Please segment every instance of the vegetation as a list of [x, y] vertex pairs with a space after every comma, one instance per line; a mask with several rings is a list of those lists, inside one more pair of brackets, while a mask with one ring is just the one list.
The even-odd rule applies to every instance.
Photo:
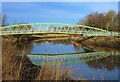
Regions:
[[118, 28], [118, 23], [119, 25], [118, 21], [119, 23], [118, 18], [119, 20], [118, 16], [119, 18], [118, 13], [114, 12], [116, 11], [111, 10], [106, 13], [97, 13], [99, 12], [92, 13], [88, 15], [77, 23], [80, 24], [81, 24], [94, 27], [100, 28], [111, 31], [120, 31], [120, 28]]
[[[33, 44], [31, 43], [30, 46], [28, 42], [25, 43], [24, 45], [23, 40], [24, 41], [29, 41], [33, 38], [32, 37], [31, 35], [11, 35], [10, 39], [7, 42], [4, 37], [3, 39], [2, 48], [2, 79], [5, 80], [71, 80], [70, 73], [69, 69], [66, 69], [62, 68], [61, 64], [57, 63], [51, 63], [53, 64], [47, 63], [42, 66], [38, 66], [33, 64], [27, 56], [21, 56], [15, 55], [20, 53], [19, 50], [19, 49], [23, 50], [23, 48], [27, 49], [25, 51], [24, 53], [28, 53], [29, 51], [26, 47], [25, 45], [26, 44], [28, 44], [28, 46], [27, 47], [32, 48], [30, 47]], [[79, 21], [78, 24], [81, 24], [89, 26], [96, 27], [112, 31], [120, 31], [120, 28], [118, 28], [118, 14], [114, 11], [110, 11], [106, 13], [97, 13], [99, 12], [92, 13], [88, 15], [82, 20]], [[95, 38], [83, 41], [82, 43], [87, 45], [91, 43], [91, 44], [96, 46], [115, 47], [119, 47], [118, 44], [119, 43], [120, 43], [118, 38], [114, 38], [108, 37], [109, 38], [103, 37], [104, 38], [95, 37]], [[16, 25], [15, 27], [14, 25], [13, 30], [18, 30], [18, 31], [23, 29], [32, 29], [32, 27], [31, 25], [27, 26], [28, 28], [24, 25], [22, 26], [18, 29]], [[55, 44], [61, 43], [66, 45], [70, 44], [70, 41], [66, 40], [57, 41], [54, 41]], [[7, 24], [7, 17], [5, 14], [2, 18], [2, 26], [8, 25]], [[65, 30], [69, 28], [67, 27], [63, 27], [62, 30]], [[17, 41], [16, 43], [13, 42], [17, 37]], [[61, 29], [59, 28], [55, 27], [55, 30]], [[18, 23], [21, 24], [27, 24], [25, 23]], [[70, 28], [68, 29], [72, 30], [72, 28]], [[76, 49], [78, 45], [79, 48], [78, 44], [76, 47], [75, 45]], [[13, 39], [12, 39], [11, 37], [13, 37]], [[78, 37], [80, 37], [79, 35]], [[74, 36], [73, 38], [75, 38]], [[19, 46], [17, 45], [19, 44]]]
[[70, 76], [70, 71], [67, 69], [63, 69], [60, 63], [58, 62], [54, 63], [50, 64], [52, 63], [45, 63], [44, 66], [43, 65], [39, 73], [39, 74], [35, 80], [71, 80], [72, 78]]
[[[16, 45], [13, 41], [13, 39], [8, 41], [4, 40], [4, 39], [3, 37], [2, 51], [3, 49], [2, 56], [2, 79], [5, 80], [71, 80], [70, 73], [71, 72], [67, 69], [61, 67], [62, 64], [58, 63], [54, 63], [50, 64], [51, 63], [46, 63], [42, 66], [37, 66], [31, 63], [30, 59], [26, 56], [20, 56], [16, 55], [19, 51]], [[14, 43], [14, 47], [13, 45]], [[17, 51], [14, 51], [15, 50]]]
[[120, 42], [120, 38], [118, 37], [112, 37], [108, 36], [110, 37], [96, 37], [90, 38], [81, 42], [81, 44], [89, 46], [87, 45], [90, 45], [99, 46], [113, 48], [118, 48], [119, 50], [120, 44], [119, 46]]

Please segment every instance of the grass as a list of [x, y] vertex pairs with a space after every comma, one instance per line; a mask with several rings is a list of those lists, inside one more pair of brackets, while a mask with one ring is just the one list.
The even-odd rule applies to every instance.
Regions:
[[17, 50], [16, 45], [12, 40], [13, 40], [15, 39], [9, 40], [7, 40], [7, 41], [3, 39], [2, 48], [3, 52], [2, 50], [2, 79], [5, 80], [71, 80], [72, 78], [70, 77], [70, 73], [69, 69], [62, 68], [62, 64], [58, 63], [54, 63], [50, 64], [51, 63], [46, 63], [42, 66], [37, 66], [31, 63], [30, 60], [27, 56], [19, 56], [15, 54], [17, 54], [19, 50]]
[[[2, 38], [3, 39], [2, 48], [2, 79], [5, 80], [73, 80], [73, 79], [70, 75], [70, 70], [62, 67], [62, 64], [57, 62], [55, 63], [46, 63], [42, 66], [37, 66], [32, 63], [31, 63], [30, 59], [26, 56], [25, 55], [23, 56], [15, 55], [20, 51], [15, 42], [16, 40], [14, 38], [10, 39], [6, 39]], [[95, 38], [87, 41], [91, 41], [91, 43], [93, 42], [94, 46], [96, 41], [96, 44], [101, 42], [106, 43], [104, 42], [108, 43], [112, 43], [113, 42], [114, 44], [114, 39], [109, 37], [107, 39], [103, 37], [99, 41], [98, 38]], [[115, 41], [119, 42], [119, 38], [115, 39]], [[21, 43], [23, 46], [22, 48], [24, 48], [24, 45], [22, 41]], [[81, 81], [84, 82], [88, 82], [86, 81]], [[79, 79], [82, 80], [82, 78]], [[107, 41], [104, 41], [105, 40]], [[59, 44], [59, 41], [58, 42]], [[107, 42], [108, 41], [110, 42]], [[101, 56], [102, 58], [102, 55]]]
[[15, 49], [15, 44], [14, 46], [10, 46], [12, 45], [8, 43], [12, 41], [6, 42], [3, 40], [2, 43], [3, 41], [2, 46], [2, 79], [5, 80], [17, 80], [19, 78], [18, 75], [19, 69], [18, 71], [19, 65], [18, 60], [16, 59], [18, 59], [14, 54], [13, 50]]
[[67, 69], [63, 69], [60, 63], [55, 63], [49, 64], [51, 63], [46, 63], [45, 65], [44, 63], [44, 67], [43, 65], [39, 73], [39, 74], [36, 79], [37, 80], [71, 80], [70, 73], [71, 72]]

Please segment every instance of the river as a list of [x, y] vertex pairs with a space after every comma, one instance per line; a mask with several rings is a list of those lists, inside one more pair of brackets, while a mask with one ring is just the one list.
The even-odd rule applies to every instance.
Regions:
[[[106, 51], [106, 47], [105, 50], [103, 46], [102, 48], [97, 47], [91, 48], [93, 49], [92, 51], [90, 47], [83, 46], [82, 44], [78, 43], [68, 40], [57, 40], [53, 41], [45, 40], [36, 40], [38, 41], [33, 41], [25, 43], [21, 42], [16, 43], [14, 49], [12, 49], [12, 53], [16, 54], [17, 56], [18, 57], [22, 55], [26, 55], [25, 56], [30, 64], [34, 64], [36, 66], [42, 66], [41, 62], [43, 61], [40, 58], [43, 56], [47, 56], [51, 55], [59, 58], [60, 57], [56, 55], [62, 55], [62, 57], [67, 58], [66, 55], [72, 55], [73, 55], [73, 57], [77, 56], [74, 54], [79, 53], [77, 54], [85, 53], [84, 55], [85, 57], [86, 53], [91, 53], [92, 56], [92, 53], [97, 52]], [[70, 71], [70, 76], [74, 79], [79, 79], [81, 78], [87, 80], [118, 80], [118, 74], [120, 70], [120, 63], [118, 61], [118, 55], [116, 55], [112, 54], [114, 55], [109, 55], [105, 57], [99, 58], [97, 59], [84, 61], [80, 58], [73, 59], [69, 59], [74, 63], [65, 63], [61, 65], [65, 68], [68, 68]], [[117, 52], [118, 54], [119, 50], [113, 49], [109, 49], [107, 48], [108, 51], [106, 52]], [[6, 51], [6, 47], [3, 47], [3, 53], [5, 49]], [[7, 46], [11, 46], [10, 44]], [[96, 53], [93, 55], [97, 55]], [[68, 56], [68, 60], [70, 57]], [[76, 62], [74, 61], [77, 60]], [[36, 56], [37, 54], [37, 58]], [[20, 60], [19, 62], [21, 62]], [[62, 62], [61, 60], [60, 62]], [[89, 57], [88, 58], [89, 60]], [[57, 62], [57, 59], [56, 60]], [[51, 63], [52, 65], [52, 62]]]

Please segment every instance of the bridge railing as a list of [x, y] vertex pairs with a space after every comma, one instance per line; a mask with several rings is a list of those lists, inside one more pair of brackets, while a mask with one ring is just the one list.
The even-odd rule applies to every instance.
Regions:
[[25, 34], [29, 33], [27, 34], [31, 33], [29, 34], [43, 33], [61, 33], [74, 34], [83, 34], [85, 36], [92, 36], [93, 34], [93, 36], [97, 35], [110, 36], [119, 36], [119, 33], [115, 32], [101, 32], [87, 31], [83, 30], [85, 31], [76, 31], [68, 30], [70, 31], [62, 30], [13, 30], [11, 31], [1, 31], [0, 33], [4, 35], [5, 35], [9, 34], [7, 35], [12, 34]]

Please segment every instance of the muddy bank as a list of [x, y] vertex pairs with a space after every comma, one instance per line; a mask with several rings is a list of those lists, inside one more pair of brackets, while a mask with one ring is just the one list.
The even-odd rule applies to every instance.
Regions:
[[42, 35], [32, 35], [33, 38], [40, 38], [38, 39], [43, 38], [52, 38], [65, 37], [69, 37], [71, 35], [65, 34], [44, 34]]
[[[107, 47], [105, 48], [109, 47], [114, 48], [118, 48], [119, 50], [120, 46], [120, 38], [118, 37], [93, 37], [95, 36], [87, 37], [83, 37], [79, 35], [73, 35], [69, 37], [69, 39], [76, 42], [88, 47], [89, 45], [90, 47], [93, 46], [96, 47], [94, 46], [98, 47], [96, 46], [101, 47]], [[92, 48], [93, 48], [94, 47], [92, 47]], [[108, 50], [109, 50], [109, 49], [108, 48]]]
[[71, 35], [69, 39], [76, 42], [88, 47], [89, 46], [91, 47], [89, 48], [102, 47], [106, 47], [106, 49], [107, 50], [109, 50], [107, 47], [116, 48], [119, 50], [120, 48], [120, 37], [110, 37], [112, 36], [106, 37], [93, 37], [95, 36], [87, 37], [83, 37], [79, 35], [72, 35], [72, 37]]
[[87, 39], [81, 42], [80, 43], [87, 46], [89, 45], [98, 46], [107, 47], [111, 47], [120, 48], [120, 38], [118, 37], [94, 37]]
[[51, 41], [64, 40], [68, 40], [68, 38], [66, 37], [61, 38], [63, 37], [59, 38], [47, 38], [39, 39], [33, 40], [36, 42], [48, 40], [46, 41]]
[[41, 34], [39, 35], [16, 35], [6, 36], [2, 36], [2, 38], [4, 38], [6, 40], [13, 40], [14, 38], [14, 41], [28, 41], [33, 40], [44, 39], [57, 38], [66, 38], [67, 39], [71, 36], [67, 34]]
[[79, 41], [83, 40], [84, 37], [80, 35], [70, 35], [69, 38], [70, 40], [78, 42]]

